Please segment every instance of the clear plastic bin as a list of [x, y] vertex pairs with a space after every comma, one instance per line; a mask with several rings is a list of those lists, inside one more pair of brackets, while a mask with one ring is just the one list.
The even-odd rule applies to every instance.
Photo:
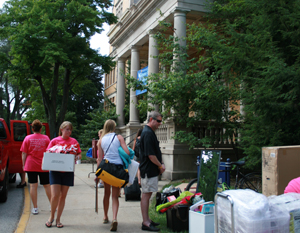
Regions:
[[230, 190], [217, 194], [215, 199], [215, 216], [216, 232], [229, 233], [233, 232], [242, 233], [285, 233], [289, 232], [289, 222], [290, 216], [288, 212], [274, 205], [269, 206], [268, 199], [263, 195], [250, 190]]

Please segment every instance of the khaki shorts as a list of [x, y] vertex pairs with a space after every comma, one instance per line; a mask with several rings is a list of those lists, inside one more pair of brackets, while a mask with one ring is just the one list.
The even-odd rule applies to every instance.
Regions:
[[147, 174], [146, 173], [145, 178], [141, 178], [142, 193], [157, 192], [158, 190], [158, 176], [153, 177], [149, 178], [147, 178]]

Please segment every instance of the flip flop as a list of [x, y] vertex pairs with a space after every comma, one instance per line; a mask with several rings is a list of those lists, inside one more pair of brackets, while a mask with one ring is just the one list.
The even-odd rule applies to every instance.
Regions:
[[115, 220], [114, 219], [111, 225], [110, 231], [117, 231], [118, 222]]
[[45, 224], [45, 226], [49, 228], [52, 227], [52, 223], [54, 222], [54, 218], [51, 222], [49, 221], [48, 220]]
[[56, 227], [59, 228], [63, 228], [64, 227], [62, 223], [56, 223]]
[[103, 219], [103, 224], [106, 224], [110, 221], [108, 219]]

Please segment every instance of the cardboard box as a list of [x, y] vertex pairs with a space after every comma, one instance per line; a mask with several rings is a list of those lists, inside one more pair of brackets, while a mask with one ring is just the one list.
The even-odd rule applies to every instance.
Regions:
[[198, 212], [192, 211], [194, 210], [189, 210], [189, 233], [214, 233], [214, 214], [203, 214]]
[[262, 147], [262, 186], [263, 194], [267, 196], [274, 195], [279, 195], [284, 193], [285, 188], [291, 180], [295, 178], [300, 176], [300, 171], [299, 167], [300, 161], [300, 146], [283, 146], [279, 147]]
[[75, 160], [75, 156], [74, 154], [70, 154], [50, 153], [46, 153], [45, 151], [42, 164], [42, 170], [56, 171], [73, 172], [74, 170]]

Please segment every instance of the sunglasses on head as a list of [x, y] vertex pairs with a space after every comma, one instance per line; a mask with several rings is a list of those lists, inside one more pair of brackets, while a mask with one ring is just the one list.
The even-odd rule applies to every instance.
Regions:
[[159, 120], [153, 117], [153, 119], [157, 121], [159, 123], [163, 122], [161, 121], [163, 120]]

